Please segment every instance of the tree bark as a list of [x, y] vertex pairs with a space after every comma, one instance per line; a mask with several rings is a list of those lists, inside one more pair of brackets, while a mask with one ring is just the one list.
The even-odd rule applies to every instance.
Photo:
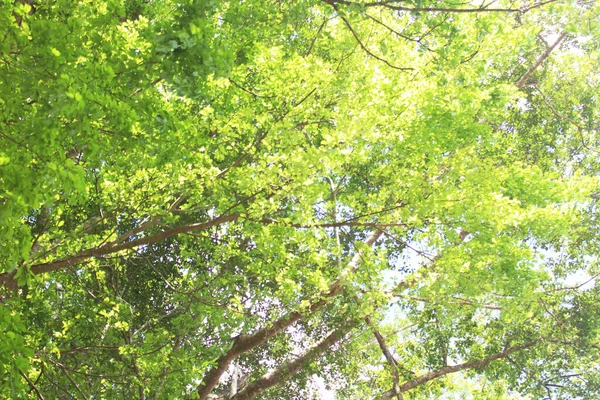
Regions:
[[356, 321], [350, 321], [344, 326], [333, 331], [319, 343], [312, 347], [302, 355], [292, 360], [285, 363], [281, 366], [273, 371], [264, 375], [246, 387], [235, 395], [231, 400], [250, 400], [255, 398], [267, 389], [276, 385], [287, 379], [295, 374], [308, 363], [327, 351], [331, 346], [338, 342], [352, 329], [358, 324]]
[[397, 400], [404, 400], [400, 390], [399, 384], [398, 363], [393, 356], [387, 345], [384, 337], [376, 328], [370, 317], [366, 315], [365, 320], [369, 326], [372, 330], [380, 348], [391, 368], [394, 380], [394, 385], [392, 390]]
[[[491, 355], [478, 360], [476, 360], [457, 365], [444, 367], [435, 371], [430, 372], [405, 383], [400, 386], [400, 392], [405, 392], [432, 380], [448, 374], [453, 373], [472, 368], [483, 368], [492, 361], [508, 357], [511, 354], [534, 346], [540, 342], [538, 341], [532, 341], [525, 344], [508, 348], [502, 352]], [[386, 391], [382, 396], [382, 399], [392, 399], [395, 395], [394, 389]]]
[[520, 89], [526, 85], [529, 78], [542, 63], [550, 54], [554, 49], [566, 36], [567, 32], [563, 31], [556, 41], [551, 46], [547, 47], [545, 51], [540, 55], [532, 67], [517, 81], [516, 86]]
[[[202, 382], [197, 389], [200, 400], [206, 400], [211, 392], [217, 385], [221, 377], [228, 367], [230, 363], [240, 355], [250, 351], [284, 330], [302, 318], [303, 314], [299, 311], [293, 311], [277, 320], [269, 327], [263, 328], [251, 335], [241, 335], [235, 341], [231, 349], [217, 360], [215, 365], [205, 376]], [[364, 254], [364, 248], [357, 252], [348, 266], [342, 273], [340, 277], [330, 285], [329, 290], [325, 295], [325, 297], [311, 304], [308, 309], [308, 313], [314, 312], [327, 304], [329, 299], [339, 294], [345, 286], [345, 280], [346, 276], [357, 269]], [[367, 247], [371, 247], [384, 232], [377, 230], [368, 237], [364, 242]]]
[[[148, 236], [126, 242], [122, 242], [128, 238], [120, 238], [101, 246], [84, 250], [73, 256], [45, 263], [35, 264], [30, 267], [30, 271], [35, 275], [54, 271], [75, 265], [91, 258], [103, 256], [149, 244], [156, 243], [169, 238], [180, 234], [204, 230], [224, 223], [236, 221], [240, 216], [238, 213], [229, 215], [221, 216], [206, 222], [190, 224], [177, 227]], [[15, 272], [0, 274], [0, 286], [5, 286], [10, 288], [16, 287], [15, 278]]]

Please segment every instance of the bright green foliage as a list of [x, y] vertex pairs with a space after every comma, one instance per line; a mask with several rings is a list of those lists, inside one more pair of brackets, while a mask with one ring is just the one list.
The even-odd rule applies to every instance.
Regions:
[[[150, 1], [2, 0], [0, 10], [0, 398], [107, 398], [146, 399], [225, 398], [239, 373], [236, 398], [311, 398], [317, 376], [345, 399], [400, 398], [390, 392], [396, 381], [405, 399], [446, 398], [484, 399], [593, 398], [600, 396], [600, 289], [593, 278], [598, 274], [598, 182], [600, 62], [600, 8], [594, 1], [496, 1], [488, 5], [422, 0], [376, 2], [331, 0], [267, 1]], [[269, 385], [259, 377], [273, 369], [282, 375]], [[339, 334], [327, 345], [319, 343], [335, 329]], [[257, 334], [262, 329], [277, 329], [269, 338]], [[388, 348], [394, 362], [381, 355]]]

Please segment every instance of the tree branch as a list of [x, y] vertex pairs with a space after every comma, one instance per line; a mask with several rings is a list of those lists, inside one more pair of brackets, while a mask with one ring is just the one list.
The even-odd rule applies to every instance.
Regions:
[[[589, 151], [598, 152], [597, 150], [591, 148], [586, 144], [585, 139], [583, 135], [584, 127], [580, 124], [567, 115], [559, 113], [557, 109], [553, 106], [550, 100], [540, 88], [536, 83], [533, 86], [543, 98], [544, 102], [550, 109], [554, 115], [560, 119], [567, 121], [577, 128], [580, 138], [581, 143], [584, 148]], [[598, 130], [595, 128], [591, 128], [595, 131]]]
[[[501, 310], [504, 309], [500, 306], [490, 304], [479, 304], [475, 302], [465, 299], [458, 297], [450, 296], [451, 301], [448, 301], [447, 304], [454, 304], [464, 306], [470, 306], [493, 310]], [[411, 296], [407, 296], [399, 294], [395, 294], [394, 296], [403, 298], [419, 302], [428, 303], [435, 302], [436, 299], [423, 298], [419, 297]]]
[[351, 220], [342, 221], [338, 222], [326, 223], [304, 224], [280, 222], [274, 218], [265, 217], [260, 220], [246, 218], [244, 219], [253, 222], [260, 222], [268, 224], [280, 224], [286, 226], [303, 229], [320, 228], [354, 227], [366, 227], [382, 229], [388, 227], [409, 227], [409, 225], [405, 223], [395, 222], [389, 223], [367, 222], [359, 222]]
[[[197, 388], [199, 400], [206, 400], [211, 392], [217, 385], [222, 375], [226, 370], [232, 361], [242, 354], [248, 352], [289, 327], [299, 320], [303, 317], [303, 313], [299, 311], [294, 311], [285, 315], [273, 323], [268, 327], [263, 327], [256, 332], [250, 335], [241, 335], [236, 338], [232, 347], [216, 361], [216, 365], [206, 374], [201, 383]], [[347, 267], [341, 274], [339, 278], [330, 285], [327, 293], [319, 300], [311, 304], [305, 312], [312, 313], [327, 304], [329, 299], [339, 294], [345, 286], [345, 277], [357, 269], [366, 249], [360, 249], [355, 255]], [[367, 247], [371, 247], [383, 233], [378, 229], [363, 242]]]
[[557, 0], [549, 0], [533, 4], [532, 6], [521, 8], [489, 8], [486, 6], [475, 8], [455, 8], [433, 7], [407, 7], [395, 5], [396, 4], [401, 3], [401, 0], [379, 1], [378, 2], [362, 3], [353, 2], [342, 0], [321, 0], [324, 2], [331, 5], [354, 5], [368, 8], [375, 7], [382, 7], [396, 11], [415, 12], [430, 12], [453, 13], [477, 13], [488, 12], [511, 13], [525, 13], [531, 10], [556, 1]]
[[[84, 250], [73, 256], [57, 260], [44, 263], [36, 264], [30, 267], [30, 271], [35, 275], [54, 271], [78, 264], [91, 258], [103, 256], [121, 251], [135, 248], [140, 246], [158, 242], [180, 234], [204, 230], [224, 223], [237, 221], [239, 214], [231, 214], [218, 217], [212, 220], [205, 222], [184, 225], [167, 230], [145, 237], [119, 244], [120, 238], [115, 241], [110, 242], [101, 246]], [[16, 287], [15, 276], [16, 272], [0, 274], [0, 286], [5, 286], [11, 288]]]
[[[491, 362], [496, 360], [505, 358], [512, 354], [521, 350], [527, 349], [532, 347], [539, 343], [539, 341], [535, 340], [522, 345], [515, 346], [508, 348], [502, 352], [491, 355], [478, 360], [471, 361], [457, 365], [444, 367], [435, 371], [430, 372], [405, 383], [400, 386], [400, 391], [405, 392], [430, 381], [451, 373], [453, 373], [468, 369], [477, 368], [482, 368]], [[382, 396], [382, 399], [392, 399], [395, 395], [394, 389], [386, 391]]]
[[[226, 168], [218, 173], [215, 177], [216, 179], [220, 179], [232, 170], [240, 165], [248, 158], [252, 155], [251, 152], [254, 147], [255, 152], [256, 152], [275, 124], [285, 119], [288, 114], [292, 109], [285, 111], [284, 110], [281, 114], [273, 123], [269, 128], [265, 130], [251, 146], [245, 151], [243, 155]], [[298, 102], [292, 103], [292, 108], [296, 108], [306, 101], [318, 88], [314, 88], [300, 100]], [[254, 93], [248, 92], [252, 94]]]
[[[390, 67], [394, 69], [404, 71], [413, 70], [413, 68], [407, 67], [399, 67], [390, 63], [389, 61], [376, 55], [367, 48], [363, 43], [354, 29], [350, 23], [343, 15], [339, 15], [352, 34], [355, 39], [364, 52], [365, 52], [370, 56], [384, 63]], [[354, 3], [344, 1], [330, 0], [322, 0], [326, 3], [330, 5], [337, 13], [338, 9], [338, 4], [343, 4], [348, 5]]]
[[56, 362], [49, 358], [48, 360], [53, 364], [61, 369], [65, 375], [85, 400], [89, 398], [81, 389], [77, 383], [71, 376], [68, 372], [66, 367], [62, 364]]
[[546, 48], [546, 49], [538, 58], [532, 67], [516, 82], [516, 86], [520, 89], [526, 85], [528, 80], [530, 77], [542, 63], [550, 54], [559, 43], [566, 37], [567, 33], [566, 31], [563, 31], [557, 39], [551, 46]]
[[333, 331], [320, 342], [309, 349], [302, 355], [292, 360], [285, 363], [273, 371], [262, 376], [236, 394], [231, 400], [251, 400], [258, 396], [267, 389], [276, 385], [296, 374], [300, 369], [320, 355], [324, 353], [332, 346], [344, 338], [346, 334], [358, 324], [356, 321], [348, 321], [346, 325]]
[[399, 381], [398, 367], [398, 363], [393, 356], [386, 343], [384, 338], [381, 334], [376, 328], [371, 319], [370, 316], [366, 315], [365, 320], [372, 330], [381, 350], [389, 364], [392, 370], [393, 378], [394, 379], [393, 394], [398, 400], [403, 400], [402, 394], [400, 390]]
[[325, 26], [327, 23], [327, 22], [331, 20], [331, 18], [326, 18], [319, 27], [316, 33], [306, 54], [305, 57], [310, 55], [319, 36], [322, 30]]
[[36, 394], [38, 399], [40, 400], [44, 400], [44, 397], [34, 383], [29, 378], [25, 373], [23, 373], [21, 369], [18, 369], [19, 373], [27, 382], [30, 387]]
[[[362, 49], [370, 56], [384, 63], [390, 67], [394, 69], [402, 71], [407, 71], [414, 69], [410, 67], [399, 67], [390, 63], [389, 61], [376, 55], [367, 48], [363, 43], [356, 32], [353, 28], [348, 20], [344, 16], [340, 16], [343, 21], [351, 32], [357, 42]], [[337, 10], [335, 4], [332, 4], [333, 8]]]

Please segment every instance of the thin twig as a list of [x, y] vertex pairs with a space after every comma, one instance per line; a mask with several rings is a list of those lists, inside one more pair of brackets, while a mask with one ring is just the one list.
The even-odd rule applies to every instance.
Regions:
[[431, 257], [424, 252], [414, 248], [404, 241], [396, 237], [387, 231], [383, 230], [384, 234], [392, 239], [398, 243], [414, 251], [421, 256], [428, 259], [430, 261], [434, 263], [435, 259]]
[[585, 143], [585, 139], [582, 132], [585, 128], [568, 116], [560, 113], [556, 109], [552, 104], [550, 100], [541, 90], [537, 84], [532, 85], [540, 94], [543, 98], [545, 103], [550, 109], [555, 116], [559, 118], [567, 121], [577, 128], [580, 136], [580, 140], [582, 145], [586, 150], [594, 152], [599, 152], [596, 150], [591, 148]]
[[56, 362], [51, 359], [48, 359], [49, 361], [60, 368], [68, 379], [74, 386], [84, 399], [88, 399], [89, 397], [83, 392], [79, 386], [70, 375], [67, 370], [66, 366], [62, 364]]
[[[135, 96], [139, 94], [145, 88], [138, 88], [128, 96], [130, 98]], [[163, 80], [163, 78], [159, 78], [151, 82], [151, 86], [153, 86], [159, 83]]]
[[316, 33], [306, 54], [305, 55], [305, 56], [309, 56], [310, 55], [317, 40], [323, 28], [324, 28], [328, 21], [329, 21], [333, 18], [326, 18], [322, 23]]
[[253, 92], [248, 89], [245, 88], [239, 84], [233, 79], [232, 78], [228, 78], [229, 81], [235, 86], [239, 89], [257, 98], [261, 98], [265, 97]]
[[395, 1], [382, 1], [366, 3], [359, 3], [342, 0], [321, 0], [324, 2], [333, 6], [338, 4], [347, 5], [357, 5], [368, 8], [373, 7], [382, 7], [396, 11], [401, 11], [419, 13], [425, 12], [438, 13], [483, 13], [487, 12], [510, 13], [518, 13], [523, 14], [531, 10], [556, 1], [557, 0], [549, 0], [537, 3], [525, 8], [490, 8], [486, 5], [476, 8], [454, 8], [432, 7], [408, 7], [393, 5], [401, 2], [401, 0]]
[[373, 53], [364, 45], [356, 32], [350, 23], [345, 17], [341, 16], [341, 18], [351, 32], [355, 39], [359, 45], [367, 54], [376, 59], [384, 63], [390, 67], [394, 69], [402, 71], [407, 71], [414, 69], [410, 67], [399, 67], [391, 63], [385, 59], [378, 56]]
[[[261, 144], [267, 136], [275, 124], [283, 120], [288, 114], [292, 110], [288, 110], [282, 113], [273, 123], [269, 128], [265, 130], [253, 144], [245, 151], [243, 155], [226, 168], [218, 173], [215, 177], [215, 179], [221, 178], [232, 170], [240, 165], [248, 158], [252, 155], [251, 152], [253, 148], [257, 151]], [[314, 88], [297, 103], [292, 103], [293, 109], [299, 106], [309, 98], [316, 90], [316, 88]]]

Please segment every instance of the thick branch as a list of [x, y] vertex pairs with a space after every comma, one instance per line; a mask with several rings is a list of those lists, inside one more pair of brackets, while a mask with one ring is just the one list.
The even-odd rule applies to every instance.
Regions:
[[[496, 360], [505, 358], [518, 351], [530, 348], [536, 345], [539, 341], [533, 341], [528, 343], [508, 348], [502, 352], [491, 355], [478, 360], [471, 361], [457, 365], [444, 367], [435, 371], [430, 372], [405, 383], [400, 386], [400, 391], [405, 392], [430, 381], [451, 373], [453, 373], [468, 369], [478, 368], [482, 368], [491, 362]], [[395, 395], [394, 389], [386, 391], [382, 396], [382, 399], [392, 399]]]
[[[239, 217], [239, 214], [221, 216], [210, 221], [185, 225], [166, 230], [149, 236], [123, 243], [118, 242], [121, 238], [102, 246], [84, 250], [73, 256], [58, 260], [32, 265], [30, 271], [34, 274], [40, 274], [57, 270], [78, 264], [91, 258], [103, 256], [149, 244], [156, 243], [180, 234], [204, 230], [224, 223], [236, 221]], [[14, 277], [15, 272], [0, 274], [0, 286], [15, 287]]]
[[[262, 344], [272, 337], [283, 331], [303, 317], [303, 313], [299, 311], [293, 311], [282, 317], [269, 326], [261, 329], [251, 335], [241, 335], [235, 341], [231, 349], [217, 360], [215, 366], [207, 373], [202, 382], [198, 387], [199, 400], [206, 400], [211, 392], [217, 385], [222, 375], [227, 369], [230, 363], [240, 355], [249, 351]], [[339, 294], [345, 286], [345, 277], [349, 274], [357, 269], [366, 249], [361, 249], [353, 258], [346, 269], [342, 272], [340, 277], [330, 285], [328, 291], [323, 298], [311, 304], [306, 312], [310, 313], [314, 312], [327, 304], [329, 299]], [[372, 246], [383, 233], [378, 230], [372, 234], [365, 240], [364, 244], [368, 247]]]
[[542, 63], [550, 54], [554, 49], [566, 36], [568, 32], [562, 32], [555, 42], [551, 46], [546, 48], [546, 49], [538, 58], [532, 67], [517, 81], [516, 86], [520, 89], [526, 85], [528, 80], [530, 77]]
[[332, 346], [341, 340], [353, 328], [358, 324], [354, 321], [348, 323], [344, 326], [333, 331], [319, 343], [312, 347], [302, 355], [290, 361], [285, 363], [275, 370], [264, 375], [246, 387], [235, 395], [231, 400], [250, 400], [255, 398], [267, 389], [276, 385], [287, 379], [295, 374], [303, 367], [327, 351]]

